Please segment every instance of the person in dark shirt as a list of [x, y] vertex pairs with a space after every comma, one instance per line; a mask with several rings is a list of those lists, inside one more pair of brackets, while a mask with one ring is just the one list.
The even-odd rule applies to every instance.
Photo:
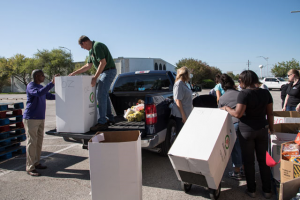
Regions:
[[281, 89], [281, 93], [282, 105], [282, 109], [284, 106], [284, 104], [287, 93], [287, 89], [290, 82], [282, 85], [280, 91]]
[[[231, 77], [226, 74], [222, 74], [220, 78], [220, 82], [223, 89], [224, 89], [225, 93], [220, 97], [218, 107], [228, 106], [234, 109], [236, 106], [237, 102], [237, 98], [239, 94], [239, 92], [236, 88], [235, 84]], [[234, 167], [234, 171], [230, 171], [229, 173], [229, 177], [237, 180], [241, 180], [244, 175], [243, 169], [242, 155], [240, 146], [239, 139], [236, 139], [231, 155], [233, 167]], [[238, 135], [239, 130], [239, 126], [238, 122], [239, 122], [238, 118], [232, 117], [232, 121], [235, 128], [236, 134]]]
[[32, 77], [34, 81], [29, 83], [26, 90], [27, 96], [27, 102], [25, 111], [23, 115], [24, 120], [24, 124], [27, 135], [26, 156], [26, 170], [29, 175], [34, 176], [38, 176], [42, 175], [35, 169], [45, 169], [48, 167], [40, 164], [40, 159], [42, 147], [44, 132], [45, 117], [46, 105], [46, 99], [51, 100], [55, 100], [55, 95], [48, 92], [54, 85], [55, 81], [55, 77], [53, 77], [52, 81], [44, 87], [40, 84], [46, 79], [42, 70], [37, 69], [32, 71]]
[[268, 141], [269, 137], [268, 128], [269, 128], [271, 135], [274, 131], [273, 126], [274, 122], [273, 109], [273, 100], [269, 90], [258, 88], [254, 85], [259, 82], [258, 77], [252, 70], [246, 70], [241, 73], [239, 77], [240, 85], [242, 89], [238, 95], [236, 108], [234, 109], [228, 106], [221, 107], [234, 117], [239, 118], [239, 125], [240, 133], [238, 133], [238, 137], [241, 147], [247, 184], [247, 188], [246, 193], [254, 199], [256, 190], [255, 175], [255, 158], [254, 154], [256, 153], [257, 160], [259, 164], [260, 174], [262, 182], [262, 188], [265, 198], [271, 198], [272, 195], [271, 190], [271, 170], [266, 164], [266, 153], [268, 150]]
[[286, 96], [283, 108], [282, 110], [285, 111], [296, 111], [296, 107], [300, 102], [300, 86], [299, 75], [299, 71], [294, 69], [290, 69], [288, 73], [288, 78], [289, 82], [290, 82], [286, 91]]

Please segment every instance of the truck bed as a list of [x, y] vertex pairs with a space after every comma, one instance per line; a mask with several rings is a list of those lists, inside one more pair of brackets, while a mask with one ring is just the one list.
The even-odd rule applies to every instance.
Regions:
[[[129, 122], [122, 117], [124, 116], [116, 116], [115, 119], [115, 124], [110, 126], [109, 127], [106, 131], [113, 131], [136, 130], [140, 130], [142, 133], [143, 136], [143, 132], [145, 129], [145, 123], [144, 121], [138, 122]], [[47, 130], [46, 134], [51, 135], [59, 136], [64, 137], [70, 137], [76, 139], [76, 138], [81, 139], [89, 139], [94, 135], [97, 133], [95, 131], [91, 131], [84, 133], [79, 133], [61, 132], [57, 132], [56, 128], [52, 130], [48, 131]]]

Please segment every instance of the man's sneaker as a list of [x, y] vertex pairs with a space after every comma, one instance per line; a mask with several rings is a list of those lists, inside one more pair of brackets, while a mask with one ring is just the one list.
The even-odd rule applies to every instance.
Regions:
[[243, 179], [242, 178], [240, 173], [237, 173], [233, 171], [229, 172], [229, 177], [233, 179], [239, 180]]
[[115, 121], [113, 121], [107, 120], [107, 123], [105, 123], [109, 126], [116, 124], [115, 123]]
[[253, 193], [248, 191], [247, 189], [245, 192], [245, 193], [251, 197], [254, 198], [256, 197], [256, 195], [254, 191]]
[[103, 124], [97, 123], [96, 125], [90, 128], [90, 131], [100, 131], [107, 130], [108, 129], [108, 125], [107, 124]]
[[267, 193], [263, 192], [263, 196], [267, 199], [270, 199], [272, 197], [272, 193]]

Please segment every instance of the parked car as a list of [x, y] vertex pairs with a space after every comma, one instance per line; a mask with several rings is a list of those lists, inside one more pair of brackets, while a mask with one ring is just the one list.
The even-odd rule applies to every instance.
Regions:
[[[141, 147], [147, 149], [154, 149], [164, 156], [166, 156], [178, 133], [175, 121], [170, 114], [171, 112], [171, 108], [170, 104], [173, 103], [173, 89], [176, 73], [169, 71], [151, 71], [141, 71], [119, 74], [114, 83], [113, 84], [110, 96], [111, 102], [116, 114], [115, 119], [115, 124], [110, 126], [107, 131], [114, 131], [137, 130], [141, 131]], [[88, 141], [94, 136], [96, 132], [78, 133], [74, 133], [58, 132], [54, 129], [46, 132], [46, 134], [63, 137], [66, 141], [81, 142], [83, 143], [83, 148], [87, 148]], [[135, 121], [131, 122], [124, 118], [124, 111], [133, 106], [135, 106], [140, 99], [144, 101], [145, 109], [144, 118], [145, 120], [139, 122]], [[188, 87], [192, 89], [195, 94], [196, 93], [202, 88], [193, 89], [188, 83]]]
[[281, 78], [275, 77], [267, 77], [261, 80], [261, 82], [265, 84], [268, 88], [269, 90], [274, 89], [278, 89], [280, 90], [282, 85], [287, 84], [285, 83], [289, 83], [288, 82]]

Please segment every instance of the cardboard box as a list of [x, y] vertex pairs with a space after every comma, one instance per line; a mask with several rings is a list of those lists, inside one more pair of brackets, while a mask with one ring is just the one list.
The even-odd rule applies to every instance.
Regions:
[[55, 80], [56, 102], [56, 124], [58, 133], [59, 132], [84, 133], [89, 131], [91, 127], [97, 123], [96, 100], [95, 91], [96, 87], [91, 87], [91, 82], [92, 76], [63, 76], [61, 77], [56, 77]]
[[275, 111], [273, 112], [274, 116], [274, 124], [285, 123], [300, 123], [300, 113], [299, 113], [296, 111]]
[[[281, 160], [281, 144], [286, 142], [294, 140], [296, 138], [298, 131], [298, 127], [300, 127], [300, 124], [291, 123], [287, 123], [285, 124], [274, 124], [274, 129], [275, 133], [271, 135], [271, 155], [276, 162], [279, 162], [277, 161]], [[277, 165], [271, 168], [273, 174], [273, 178], [280, 182], [280, 164], [277, 164]]]
[[[289, 161], [282, 159], [281, 160], [280, 167], [281, 183], [285, 183], [286, 182], [300, 177], [300, 164], [299, 164]], [[294, 141], [289, 141], [291, 142], [288, 142], [281, 144], [281, 153], [283, 149], [283, 145], [290, 143], [294, 143]]]
[[112, 132], [101, 132], [104, 136], [104, 142], [102, 136], [98, 140], [101, 142], [92, 142], [93, 140], [97, 140], [97, 135], [92, 138], [88, 143], [90, 167], [90, 174], [92, 193], [92, 199], [97, 200], [121, 199], [124, 200], [142, 200], [142, 176], [141, 153], [141, 140], [139, 131], [118, 131]]
[[296, 178], [296, 179], [291, 180], [284, 183], [281, 183], [280, 186], [279, 200], [291, 200], [291, 198], [295, 197], [299, 190], [300, 186], [300, 178]]
[[180, 181], [208, 187], [212, 189], [217, 189], [221, 180], [231, 154], [232, 149], [235, 143], [236, 135], [231, 116], [225, 111], [220, 109], [204, 108], [197, 108], [195, 107], [191, 113], [187, 121], [180, 132], [170, 150], [168, 154], [177, 176]]

